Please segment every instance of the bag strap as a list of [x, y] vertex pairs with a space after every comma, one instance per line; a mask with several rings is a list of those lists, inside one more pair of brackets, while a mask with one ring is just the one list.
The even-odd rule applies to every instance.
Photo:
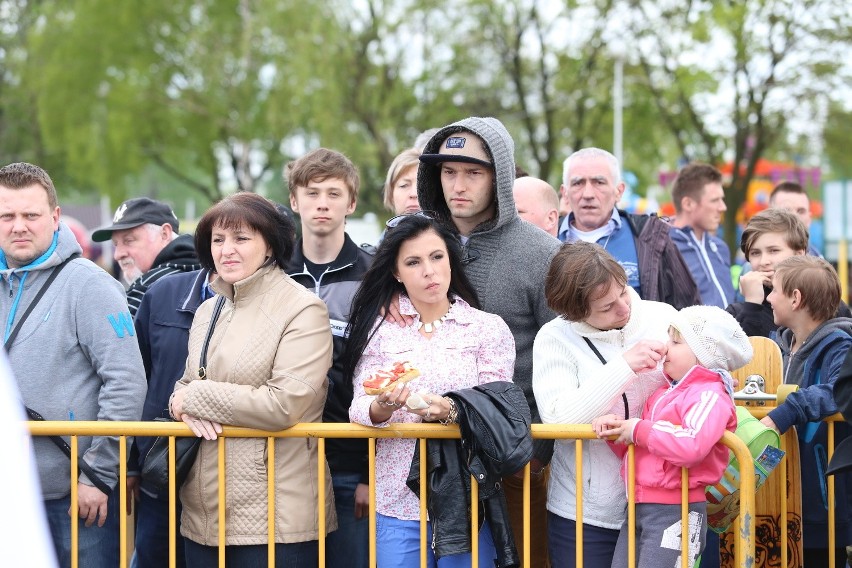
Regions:
[[49, 287], [64, 267], [73, 260], [80, 256], [77, 252], [65, 259], [62, 263], [55, 267], [35, 296], [4, 343], [7, 354], [10, 349], [23, 324], [32, 312], [44, 295]]
[[207, 378], [207, 368], [206, 370], [208, 348], [218, 319], [225, 303], [225, 297], [220, 295], [217, 299], [211, 318], [204, 341], [201, 352], [198, 373], [200, 379], [203, 380]]
[[[35, 296], [4, 343], [7, 354], [10, 349], [23, 324], [32, 312], [63, 268], [81, 255], [76, 252], [56, 266]], [[108, 496], [112, 491], [111, 487], [101, 480], [84, 459], [78, 459], [79, 467], [96, 487]], [[59, 436], [47, 436], [70, 460], [71, 454], [71, 449], [67, 442]], [[34, 410], [25, 406], [26, 412], [30, 420], [45, 421], [44, 417]]]
[[[600, 361], [602, 364], [606, 365], [607, 361], [591, 341], [591, 340], [584, 336], [583, 339]], [[629, 405], [626, 393], [622, 393], [622, 398], [624, 406], [625, 420], [629, 419]]]
[[[104, 482], [103, 482], [85, 460], [81, 458], [78, 461], [78, 467], [98, 489], [107, 495], [111, 495], [112, 489]], [[60, 436], [53, 435], [47, 437], [70, 459], [71, 457], [71, 449], [67, 442]], [[26, 412], [31, 421], [45, 421], [44, 417], [34, 410], [26, 406], [25, 407]]]

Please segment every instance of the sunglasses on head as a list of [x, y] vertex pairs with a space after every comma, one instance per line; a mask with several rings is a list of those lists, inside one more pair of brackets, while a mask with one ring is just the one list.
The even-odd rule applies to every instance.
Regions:
[[400, 223], [406, 219], [413, 217], [421, 217], [432, 220], [436, 218], [434, 212], [428, 211], [419, 211], [411, 213], [407, 213], [395, 216], [389, 219], [386, 223], [386, 228], [393, 228], [397, 227]]

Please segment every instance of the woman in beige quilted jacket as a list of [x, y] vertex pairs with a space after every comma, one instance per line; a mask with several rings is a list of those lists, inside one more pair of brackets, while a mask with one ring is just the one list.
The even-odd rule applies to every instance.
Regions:
[[[300, 422], [320, 422], [327, 391], [327, 370], [331, 364], [332, 340], [326, 307], [319, 298], [291, 280], [282, 269], [293, 251], [293, 224], [268, 200], [251, 192], [229, 196], [209, 210], [200, 220], [194, 240], [202, 265], [219, 275], [210, 287], [226, 300], [219, 316], [212, 322], [216, 297], [205, 302], [196, 313], [190, 333], [187, 367], [170, 400], [171, 415], [189, 425], [196, 435], [204, 438], [195, 463], [180, 493], [182, 505], [181, 532], [185, 539], [186, 565], [196, 567], [218, 566], [218, 485], [225, 482], [225, 529], [226, 561], [229, 566], [267, 566], [267, 440], [263, 438], [232, 438], [225, 441], [225, 480], [218, 478], [217, 436], [223, 424], [278, 431]], [[276, 566], [318, 566], [318, 466], [317, 441], [307, 438], [278, 439], [275, 443], [275, 548]], [[326, 533], [337, 528], [329, 471], [325, 468]], [[202, 350], [210, 325], [214, 324], [206, 359], [206, 381], [198, 376]]]

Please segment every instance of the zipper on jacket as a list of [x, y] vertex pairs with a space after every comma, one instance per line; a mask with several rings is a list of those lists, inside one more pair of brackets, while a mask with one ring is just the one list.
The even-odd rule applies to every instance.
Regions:
[[305, 265], [303, 264], [302, 272], [290, 274], [287, 276], [306, 276], [310, 278], [314, 281], [314, 294], [320, 298], [320, 290], [323, 277], [327, 274], [329, 274], [349, 268], [355, 264], [351, 262], [346, 265], [334, 268], [326, 267], [325, 271], [320, 275], [319, 279], [315, 278], [307, 269]]

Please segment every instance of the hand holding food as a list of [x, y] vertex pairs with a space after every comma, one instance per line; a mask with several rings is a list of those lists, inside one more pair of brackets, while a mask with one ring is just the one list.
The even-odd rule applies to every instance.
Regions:
[[408, 362], [395, 362], [390, 370], [380, 370], [375, 372], [369, 379], [364, 382], [363, 387], [366, 394], [371, 395], [378, 395], [387, 392], [393, 391], [398, 385], [409, 382], [420, 375], [420, 372], [416, 369]]

